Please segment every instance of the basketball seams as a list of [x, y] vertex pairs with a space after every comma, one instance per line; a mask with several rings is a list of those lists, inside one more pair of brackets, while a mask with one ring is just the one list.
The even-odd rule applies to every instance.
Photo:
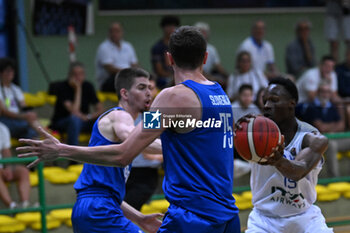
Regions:
[[269, 133], [269, 125], [267, 120], [265, 119], [267, 118], [264, 118], [264, 122], [266, 126], [266, 136], [267, 140], [266, 142], [264, 151], [263, 156], [267, 156], [266, 155], [267, 146], [269, 145], [269, 138], [270, 140]]
[[252, 119], [251, 118], [248, 124], [247, 131], [248, 129], [247, 135], [248, 133], [248, 143], [251, 154], [251, 160], [256, 161], [260, 161], [259, 157], [256, 153], [254, 142], [253, 133], [254, 128], [254, 124], [255, 118]]

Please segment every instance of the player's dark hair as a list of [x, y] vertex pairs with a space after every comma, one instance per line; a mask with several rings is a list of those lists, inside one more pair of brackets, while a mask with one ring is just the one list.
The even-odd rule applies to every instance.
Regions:
[[3, 58], [0, 58], [0, 73], [4, 72], [7, 68], [13, 68], [11, 69], [15, 70], [15, 63], [13, 59], [9, 58], [5, 58], [7, 57]]
[[328, 60], [335, 62], [335, 60], [333, 56], [329, 55], [324, 55], [321, 59], [321, 64], [322, 64], [326, 61], [330, 61]]
[[253, 91], [253, 89], [252, 85], [248, 84], [242, 84], [239, 89], [239, 93], [240, 95], [243, 91], [248, 90]]
[[177, 16], [167, 15], [168, 16], [163, 16], [163, 18], [162, 18], [160, 23], [160, 27], [163, 28], [166, 26], [170, 26], [169, 25], [178, 27], [180, 25], [180, 21], [178, 17]]
[[277, 77], [270, 80], [269, 85], [270, 85], [274, 84], [283, 86], [285, 90], [289, 95], [291, 99], [295, 100], [296, 103], [298, 103], [298, 91], [296, 85], [289, 79], [288, 79], [281, 77]]
[[169, 43], [169, 50], [177, 66], [184, 69], [194, 70], [198, 67], [203, 64], [204, 57], [206, 52], [206, 41], [203, 36], [197, 28], [192, 26], [183, 26], [179, 28], [171, 35]]
[[130, 90], [133, 84], [134, 84], [134, 80], [137, 78], [144, 77], [149, 79], [150, 75], [148, 72], [140, 68], [126, 68], [117, 73], [117, 74], [115, 77], [115, 85], [116, 93], [118, 97], [119, 101], [121, 99], [120, 90], [123, 89]]

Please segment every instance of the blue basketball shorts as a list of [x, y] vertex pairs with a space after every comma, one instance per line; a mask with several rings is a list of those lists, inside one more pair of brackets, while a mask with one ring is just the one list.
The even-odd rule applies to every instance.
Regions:
[[74, 206], [72, 214], [72, 221], [73, 229], [75, 233], [143, 233], [143, 231], [136, 225], [129, 220], [124, 216], [119, 204], [110, 194], [82, 194], [78, 193], [77, 201]]
[[220, 224], [201, 217], [189, 211], [177, 206], [172, 204], [168, 209], [163, 219], [163, 223], [159, 229], [158, 233], [195, 233], [241, 233], [240, 225], [240, 221], [237, 213], [231, 220]]

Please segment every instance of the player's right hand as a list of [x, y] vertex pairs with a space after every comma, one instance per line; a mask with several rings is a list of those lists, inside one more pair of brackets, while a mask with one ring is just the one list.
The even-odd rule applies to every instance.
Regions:
[[272, 151], [271, 155], [264, 157], [267, 161], [263, 162], [259, 162], [260, 165], [270, 165], [274, 166], [282, 157], [283, 159], [284, 149], [285, 148], [284, 141], [284, 135], [281, 135], [281, 141], [276, 147], [272, 149]]
[[32, 157], [37, 156], [38, 158], [27, 166], [29, 168], [36, 166], [39, 162], [43, 161], [47, 161], [54, 160], [59, 157], [59, 147], [60, 141], [58, 140], [47, 132], [41, 127], [39, 127], [40, 134], [44, 137], [44, 140], [23, 139], [19, 139], [19, 142], [22, 143], [26, 144], [26, 146], [21, 146], [16, 148], [16, 151], [19, 152], [18, 157], [23, 158], [28, 157]]

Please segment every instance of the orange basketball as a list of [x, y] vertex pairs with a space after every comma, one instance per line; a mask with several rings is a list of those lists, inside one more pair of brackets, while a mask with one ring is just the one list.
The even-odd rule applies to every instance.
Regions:
[[281, 141], [281, 134], [279, 129], [277, 125], [271, 120], [263, 116], [258, 116], [255, 118], [250, 118], [248, 123], [246, 122], [241, 122], [240, 125], [242, 128], [237, 130], [234, 139], [234, 145], [237, 151], [241, 157], [248, 161], [260, 162], [264, 162], [267, 160], [264, 157], [271, 155], [272, 149], [278, 145]]

